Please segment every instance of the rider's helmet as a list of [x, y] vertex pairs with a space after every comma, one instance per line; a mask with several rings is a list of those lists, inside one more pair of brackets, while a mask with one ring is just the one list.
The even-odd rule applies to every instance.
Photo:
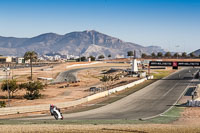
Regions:
[[50, 104], [50, 107], [54, 107], [54, 105], [52, 104]]

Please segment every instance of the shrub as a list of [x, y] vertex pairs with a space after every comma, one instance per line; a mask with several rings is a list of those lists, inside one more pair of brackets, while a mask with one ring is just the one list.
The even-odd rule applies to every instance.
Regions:
[[9, 97], [11, 94], [11, 99], [13, 97], [14, 93], [18, 91], [19, 89], [19, 87], [16, 80], [14, 79], [10, 80], [4, 80], [1, 86], [2, 91], [8, 91], [7, 89], [7, 85], [8, 85], [9, 93]]
[[4, 101], [0, 101], [0, 108], [5, 107], [6, 107], [6, 102]]
[[95, 57], [93, 56], [91, 56], [87, 57], [91, 59], [91, 61], [95, 61]]
[[27, 89], [25, 90], [27, 91], [26, 94], [25, 93], [24, 98], [29, 99], [27, 100], [32, 100], [37, 99], [41, 97], [40, 90], [43, 90], [45, 86], [39, 81], [33, 81], [35, 82], [30, 82], [21, 84], [20, 87], [21, 88]]
[[36, 91], [32, 93], [28, 92], [26, 92], [25, 96], [24, 94], [24, 98], [26, 98], [28, 100], [32, 100], [37, 99], [41, 97], [41, 93], [40, 95], [39, 91]]

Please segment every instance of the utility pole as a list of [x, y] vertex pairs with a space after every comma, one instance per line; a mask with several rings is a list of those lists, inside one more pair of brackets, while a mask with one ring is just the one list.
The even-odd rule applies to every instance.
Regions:
[[14, 66], [13, 64], [12, 73], [12, 81], [14, 78], [14, 73], [13, 72]]
[[52, 80], [53, 78], [53, 64], [52, 66], [51, 72], [52, 74]]
[[9, 67], [7, 67], [3, 70], [6, 72], [6, 81], [8, 94], [8, 105], [10, 108], [10, 92], [8, 82], [8, 75]]

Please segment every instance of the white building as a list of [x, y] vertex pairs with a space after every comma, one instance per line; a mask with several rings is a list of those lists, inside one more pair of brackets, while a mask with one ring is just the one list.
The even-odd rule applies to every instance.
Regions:
[[25, 63], [25, 61], [23, 57], [17, 57], [16, 59], [16, 63], [21, 64], [21, 63]]

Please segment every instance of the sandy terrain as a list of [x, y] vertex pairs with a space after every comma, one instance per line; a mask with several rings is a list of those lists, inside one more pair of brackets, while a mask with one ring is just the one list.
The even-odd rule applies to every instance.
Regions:
[[181, 112], [181, 117], [177, 120], [179, 121], [174, 122], [174, 124], [181, 125], [188, 125], [195, 126], [193, 125], [199, 126], [200, 124], [200, 108], [198, 107], [188, 107], [187, 108], [186, 107], [182, 113]]
[[[105, 70], [109, 70], [110, 68], [105, 66], [122, 66], [122, 68], [128, 68], [126, 67], [130, 65], [128, 64], [114, 64], [110, 63], [108, 64], [102, 63], [98, 63], [100, 64], [90, 65], [86, 67], [100, 67], [98, 68], [90, 69], [86, 70], [82, 70], [77, 74], [80, 81], [81, 82], [71, 84], [67, 83], [64, 83], [52, 85], [49, 85], [40, 93], [44, 96], [40, 99], [32, 100], [27, 100], [23, 98], [23, 94], [25, 94], [25, 91], [19, 91], [15, 93], [16, 98], [11, 100], [11, 106], [17, 106], [32, 105], [43, 104], [47, 104], [70, 101], [78, 99], [92, 94], [93, 93], [85, 90], [87, 90], [92, 86], [103, 86], [99, 78], [103, 76], [102, 71]], [[51, 66], [47, 66], [38, 68], [33, 68], [33, 74], [34, 80], [37, 80], [37, 77], [45, 77], [47, 78], [52, 77], [54, 78], [59, 74], [57, 73], [76, 68], [81, 68], [79, 67], [72, 67], [67, 69], [66, 67], [77, 63], [62, 63], [64, 64], [55, 65], [52, 70], [48, 71], [43, 71], [40, 69], [45, 69], [50, 67]], [[10, 77], [13, 75], [17, 80], [19, 83], [23, 82], [28, 81], [27, 77], [30, 76], [30, 68], [24, 68], [20, 69], [16, 69], [11, 71]], [[123, 78], [123, 79], [116, 82], [114, 83], [116, 84], [123, 81], [130, 81], [135, 80], [133, 77], [131, 78]], [[8, 92], [4, 92], [0, 91], [0, 96], [6, 96]], [[6, 73], [1, 71], [0, 75], [2, 75]], [[65, 88], [62, 86], [67, 86], [65, 85], [69, 85], [70, 86]], [[42, 82], [46, 83], [46, 80]], [[1, 100], [7, 100], [5, 99], [0, 99]], [[84, 67], [86, 66], [81, 66]]]
[[[199, 129], [200, 121], [200, 108], [196, 107], [187, 107], [182, 113], [180, 118], [176, 121], [170, 124], [148, 124], [142, 125], [138, 124], [136, 125], [130, 124], [125, 124], [103, 125], [56, 125], [58, 124], [52, 125], [45, 124], [41, 125], [0, 125], [0, 132], [6, 133], [7, 132], [11, 133], [22, 132], [65, 132], [74, 133], [79, 132], [86, 133], [90, 132], [103, 133], [126, 133], [124, 132], [146, 133], [200, 133], [200, 127]], [[26, 104], [28, 105], [33, 104], [48, 103], [54, 101], [60, 102], [64, 101], [73, 100], [81, 97], [85, 95], [89, 95], [89, 92], [85, 91], [89, 86], [94, 85], [99, 85], [99, 81], [98, 77], [101, 76], [99, 72], [108, 68], [96, 68], [98, 69], [93, 69], [89, 71], [87, 70], [83, 70], [78, 73], [78, 77], [80, 78], [81, 82], [74, 84], [69, 87], [65, 88], [59, 88], [59, 87], [67, 84], [49, 85], [42, 93], [45, 97], [42, 99], [32, 101], [28, 101], [24, 99], [15, 99], [12, 104], [18, 106]], [[57, 74], [61, 71], [66, 71], [66, 64], [62, 64], [53, 68], [53, 74], [47, 71], [41, 71], [41, 68], [34, 68], [34, 74], [36, 78], [40, 76], [47, 77], [51, 77], [51, 76], [55, 78]], [[18, 75], [21, 80], [30, 75], [30, 69], [20, 69], [14, 71], [14, 75]], [[25, 92], [18, 92], [19, 95]], [[99, 64], [99, 66], [104, 66], [104, 64]], [[2, 96], [5, 93], [0, 92]], [[111, 66], [114, 64], [106, 64]], [[128, 64], [123, 64], [122, 67]], [[59, 96], [60, 98], [56, 97]]]
[[63, 132], [70, 133], [94, 133], [92, 132], [99, 133], [145, 133], [198, 133], [200, 132], [200, 128], [196, 126], [188, 126], [170, 125], [154, 124], [138, 125], [121, 124], [109, 125], [56, 125], [58, 124], [52, 125], [47, 125], [43, 124], [45, 125], [1, 125], [0, 128], [0, 132], [4, 133], [8, 133], [35, 132], [50, 132], [59, 133]]

